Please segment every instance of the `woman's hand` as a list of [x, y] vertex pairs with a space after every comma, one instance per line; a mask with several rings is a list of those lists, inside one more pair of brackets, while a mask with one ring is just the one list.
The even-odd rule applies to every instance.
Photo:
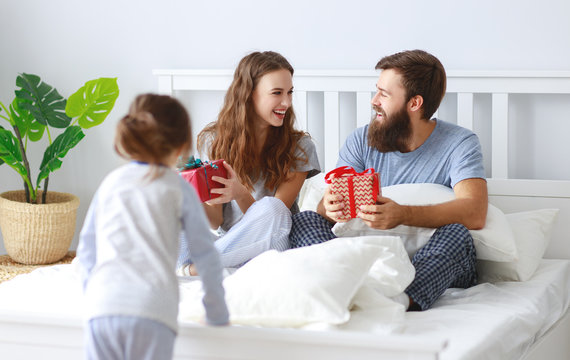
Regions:
[[249, 192], [245, 186], [240, 182], [234, 170], [228, 163], [224, 161], [223, 164], [227, 171], [228, 177], [227, 179], [219, 176], [212, 176], [212, 180], [219, 183], [223, 184], [225, 186], [222, 188], [215, 188], [211, 190], [211, 193], [220, 194], [220, 196], [214, 199], [208, 200], [206, 203], [210, 205], [227, 203], [232, 200], [236, 200], [245, 194], [249, 194]]
[[227, 203], [235, 199], [243, 213], [245, 213], [249, 207], [253, 204], [254, 200], [247, 188], [241, 183], [232, 167], [224, 160], [223, 164], [227, 171], [228, 176], [227, 179], [219, 176], [212, 176], [212, 180], [224, 185], [224, 188], [216, 188], [211, 190], [211, 193], [220, 194], [217, 198], [206, 201], [206, 204], [211, 205]]

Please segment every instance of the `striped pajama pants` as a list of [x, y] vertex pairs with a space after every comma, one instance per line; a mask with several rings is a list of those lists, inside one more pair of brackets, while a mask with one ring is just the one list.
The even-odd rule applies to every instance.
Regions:
[[[409, 310], [428, 310], [447, 288], [454, 287], [467, 288], [476, 284], [477, 280], [475, 247], [470, 233], [466, 227], [460, 224], [450, 224], [438, 228], [426, 244], [416, 252], [412, 259], [416, 272], [415, 278], [405, 291], [418, 306]], [[337, 237], [332, 231], [333, 224], [314, 211], [304, 211], [293, 216], [293, 222], [289, 238], [292, 248], [307, 246], [324, 242]]]
[[[291, 213], [282, 201], [274, 197], [265, 197], [253, 203], [240, 220], [227, 232], [216, 240], [214, 244], [220, 254], [222, 266], [226, 268], [235, 268], [239, 267], [256, 256], [268, 250], [274, 249], [280, 251], [289, 250], [289, 233], [292, 224]], [[192, 263], [191, 257], [185, 237], [181, 235], [180, 255], [177, 268]]]
[[160, 322], [140, 317], [115, 315], [98, 317], [89, 320], [84, 334], [86, 360], [139, 360], [172, 359], [176, 333], [171, 328]]

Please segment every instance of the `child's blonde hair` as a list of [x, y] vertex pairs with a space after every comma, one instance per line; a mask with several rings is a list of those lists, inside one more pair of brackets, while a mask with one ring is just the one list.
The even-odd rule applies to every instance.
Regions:
[[128, 114], [121, 119], [117, 126], [114, 144], [115, 151], [121, 156], [127, 159], [145, 162], [151, 164], [151, 180], [161, 175], [160, 165], [164, 165], [164, 160], [178, 149], [182, 149], [182, 154], [186, 155], [190, 152], [192, 145], [192, 138], [190, 118], [184, 106], [177, 100], [171, 96], [152, 94], [143, 94], [136, 97], [130, 107]]

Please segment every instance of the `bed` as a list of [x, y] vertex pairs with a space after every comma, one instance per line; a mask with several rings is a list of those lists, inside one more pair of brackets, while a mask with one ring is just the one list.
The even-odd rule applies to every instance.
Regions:
[[[517, 151], [513, 131], [522, 112], [540, 122], [539, 114], [529, 112], [527, 96], [553, 97], [559, 107], [569, 110], [570, 72], [480, 72], [449, 71], [447, 94], [438, 115], [476, 131], [483, 145], [487, 171], [490, 202], [506, 215], [545, 209], [559, 209], [556, 217], [550, 216], [548, 221], [537, 220], [542, 233], [540, 239], [531, 237], [532, 231], [521, 232], [530, 222], [528, 217], [514, 215], [508, 219], [521, 225], [517, 236], [527, 238], [536, 265], [523, 281], [484, 282], [470, 289], [449, 289], [431, 310], [419, 313], [402, 313], [398, 315], [352, 310], [349, 322], [338, 325], [318, 325], [291, 328], [238, 325], [220, 328], [204, 326], [181, 318], [175, 350], [175, 359], [411, 359], [564, 359], [570, 357], [570, 317], [568, 313], [570, 297], [570, 181], [565, 178], [555, 179], [524, 178], [513, 166], [513, 150]], [[74, 281], [73, 264], [43, 268], [0, 285], [0, 352], [3, 358], [29, 359], [40, 357], [75, 359], [82, 357], [81, 291], [65, 285]], [[371, 113], [369, 103], [377, 78], [376, 71], [297, 70], [294, 79], [294, 104], [298, 119], [298, 126], [314, 135], [321, 163], [325, 171], [334, 168], [338, 151], [347, 133], [353, 128], [368, 123]], [[188, 102], [195, 124], [200, 104], [207, 104], [215, 112], [233, 74], [225, 70], [154, 70], [158, 83], [158, 92], [178, 96]], [[322, 184], [317, 176], [302, 189], [300, 201], [304, 208], [312, 208], [309, 199]], [[60, 278], [59, 286], [49, 282], [49, 278]], [[181, 286], [193, 281], [181, 277]], [[21, 297], [9, 299], [10, 295], [19, 291]], [[531, 136], [539, 136], [542, 132], [534, 131]], [[216, 99], [204, 101], [204, 96]], [[540, 243], [542, 248], [531, 247]]]

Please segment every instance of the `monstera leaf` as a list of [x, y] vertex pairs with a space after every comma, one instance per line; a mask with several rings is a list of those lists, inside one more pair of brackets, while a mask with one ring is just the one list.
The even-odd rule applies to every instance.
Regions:
[[42, 180], [48, 177], [50, 172], [52, 172], [60, 168], [62, 164], [61, 158], [62, 158], [66, 155], [68, 151], [77, 145], [85, 135], [82, 131], [81, 127], [75, 125], [69, 127], [61, 134], [56, 138], [52, 144], [48, 146], [44, 153], [44, 157], [40, 166], [40, 172], [38, 176], [36, 184], [40, 184]]
[[[12, 126], [14, 126], [14, 122], [5, 106], [0, 101], [0, 118], [2, 118], [9, 122]], [[5, 114], [1, 114], [3, 110], [7, 113]], [[1, 125], [0, 128], [2, 128]]]
[[80, 127], [86, 129], [101, 124], [111, 111], [119, 94], [119, 90], [117, 82], [117, 78], [99, 78], [88, 82], [76, 92], [69, 97], [65, 110], [67, 115], [72, 118], [76, 118]]
[[65, 128], [70, 125], [71, 119], [65, 114], [66, 100], [59, 94], [56, 89], [41, 80], [39, 76], [25, 73], [19, 75], [16, 80], [16, 85], [21, 89], [15, 91], [16, 96], [19, 100], [19, 106], [23, 109], [29, 111], [33, 118], [40, 123], [44, 125], [48, 125], [57, 128]]
[[37, 121], [34, 121], [34, 119], [30, 112], [26, 110], [19, 105], [20, 101], [16, 97], [10, 106], [10, 111], [11, 117], [14, 121], [14, 125], [17, 126], [20, 133], [21, 138], [25, 138], [26, 134], [30, 140], [35, 142], [41, 139], [43, 135], [46, 126]]
[[22, 163], [22, 155], [19, 147], [17, 138], [11, 132], [0, 127], [0, 160], [8, 165], [18, 172], [22, 177], [26, 177], [27, 173], [25, 168]]
[[[43, 184], [42, 203], [46, 202], [50, 173], [61, 168], [63, 159], [70, 149], [74, 148], [85, 136], [83, 130], [101, 124], [110, 113], [119, 94], [117, 78], [101, 78], [93, 80], [87, 82], [67, 100], [59, 94], [57, 90], [40, 79], [37, 75], [22, 73], [16, 77], [16, 97], [8, 108], [0, 101], [0, 118], [5, 120], [10, 124], [12, 132], [0, 125], [0, 165], [5, 163], [21, 175], [25, 183], [26, 197], [27, 203], [37, 204], [37, 193]], [[48, 145], [44, 152], [36, 183], [32, 181], [30, 171], [30, 159], [27, 154], [28, 140], [35, 141], [41, 140], [44, 134], [49, 134]], [[57, 136], [52, 132], [53, 128], [62, 129]]]

